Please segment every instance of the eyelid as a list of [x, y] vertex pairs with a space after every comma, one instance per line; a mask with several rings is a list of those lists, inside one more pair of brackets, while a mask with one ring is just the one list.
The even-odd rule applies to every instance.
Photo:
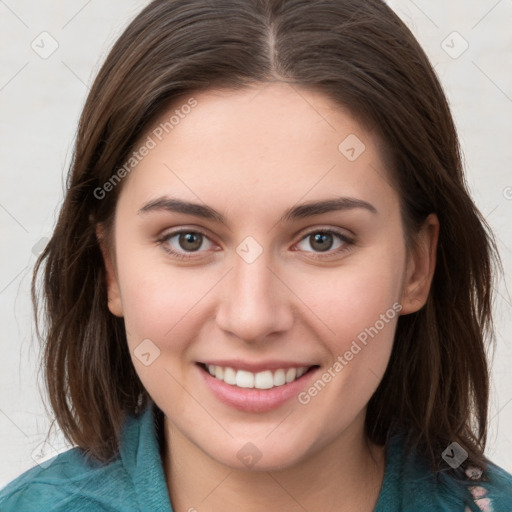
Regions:
[[356, 236], [352, 231], [345, 228], [340, 228], [332, 226], [324, 225], [325, 226], [320, 225], [312, 228], [306, 228], [298, 233], [296, 236], [300, 236], [300, 240], [304, 239], [305, 237], [314, 233], [323, 232], [334, 233], [340, 236], [350, 240], [355, 240]]
[[[201, 235], [208, 240], [210, 244], [217, 245], [212, 240], [210, 235], [204, 230], [200, 228], [195, 227], [191, 228], [185, 226], [168, 231], [164, 231], [157, 239], [156, 241], [160, 246], [167, 242], [172, 238], [183, 233], [196, 233]], [[183, 252], [178, 254], [193, 256], [196, 252], [205, 252], [203, 251], [193, 251], [191, 252]], [[178, 252], [171, 248], [167, 251], [176, 254]]]
[[159, 240], [165, 240], [182, 233], [198, 233], [202, 235], [206, 238], [213, 244], [212, 237], [207, 230], [194, 226], [181, 226], [179, 227], [166, 229], [156, 238]]

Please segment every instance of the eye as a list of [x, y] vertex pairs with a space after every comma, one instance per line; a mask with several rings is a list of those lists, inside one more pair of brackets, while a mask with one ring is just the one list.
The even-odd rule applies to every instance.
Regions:
[[[306, 234], [297, 245], [300, 250], [311, 253], [312, 258], [324, 258], [339, 254], [348, 250], [354, 245], [355, 241], [343, 233], [330, 229], [317, 229]], [[202, 253], [201, 249], [210, 249], [215, 245], [211, 242], [206, 234], [196, 230], [184, 229], [164, 234], [157, 242], [166, 252], [179, 259], [186, 259], [195, 258], [194, 253]], [[312, 251], [304, 247], [307, 244], [314, 249]]]
[[180, 259], [187, 259], [193, 257], [193, 252], [201, 252], [200, 250], [206, 242], [209, 247], [214, 246], [205, 234], [201, 232], [192, 230], [180, 230], [166, 234], [157, 241], [163, 248], [167, 252]]
[[[306, 252], [313, 252], [312, 256], [315, 258], [320, 258], [330, 256], [341, 253], [349, 249], [354, 244], [354, 240], [342, 233], [334, 230], [321, 229], [310, 232], [303, 237], [297, 246], [298, 247]], [[308, 245], [313, 248], [313, 251], [308, 250], [304, 245]], [[317, 253], [329, 253], [325, 256]]]

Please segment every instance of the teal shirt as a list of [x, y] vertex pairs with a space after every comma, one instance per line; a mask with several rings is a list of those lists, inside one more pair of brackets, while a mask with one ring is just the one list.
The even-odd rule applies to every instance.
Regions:
[[[85, 457], [79, 448], [74, 448], [58, 455], [46, 463], [45, 467], [37, 466], [27, 471], [10, 483], [0, 491], [0, 512], [7, 512], [92, 512], [96, 511], [121, 512], [172, 512], [160, 454], [159, 431], [155, 425], [154, 407], [149, 407], [137, 418], [129, 415], [123, 427], [120, 446], [120, 457], [106, 465], [95, 463]], [[483, 481], [473, 481], [468, 478], [459, 481], [443, 472], [436, 478], [429, 469], [425, 460], [411, 455], [405, 458], [403, 443], [398, 435], [391, 439], [387, 449], [385, 475], [375, 512], [466, 512], [471, 511], [512, 512], [512, 476], [496, 465], [491, 464]]]

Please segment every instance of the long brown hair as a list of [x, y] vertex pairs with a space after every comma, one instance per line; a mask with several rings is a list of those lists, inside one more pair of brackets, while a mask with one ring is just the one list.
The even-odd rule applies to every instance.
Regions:
[[409, 445], [428, 457], [433, 468], [440, 468], [442, 450], [454, 440], [469, 452], [469, 460], [484, 466], [489, 382], [485, 342], [494, 335], [491, 312], [493, 261], [500, 263], [491, 231], [471, 199], [465, 184], [457, 135], [444, 93], [427, 57], [407, 27], [382, 0], [154, 0], [133, 21], [116, 42], [94, 82], [81, 116], [64, 202], [52, 238], [36, 265], [31, 289], [37, 318], [39, 308], [37, 278], [41, 270], [45, 328], [43, 335], [45, 381], [54, 415], [65, 436], [99, 461], [107, 461], [117, 454], [121, 426], [126, 413], [135, 414], [150, 400], [135, 371], [128, 351], [123, 320], [109, 313], [104, 266], [95, 231], [99, 222], [110, 227], [123, 180], [105, 195], [97, 192], [128, 159], [135, 143], [148, 128], [151, 121], [178, 97], [214, 87], [238, 88], [278, 80], [320, 92], [350, 111], [359, 122], [372, 127], [382, 140], [394, 185], [399, 193], [405, 232], [408, 241], [431, 211], [437, 214], [440, 224], [436, 269], [427, 303], [417, 313], [399, 317], [391, 359], [382, 381], [367, 406], [366, 433], [372, 441], [384, 445], [391, 433], [400, 430], [409, 433]]

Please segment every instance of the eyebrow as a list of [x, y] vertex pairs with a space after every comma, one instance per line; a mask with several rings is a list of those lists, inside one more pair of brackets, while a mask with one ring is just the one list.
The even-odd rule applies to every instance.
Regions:
[[[359, 208], [367, 210], [374, 214], [378, 214], [377, 209], [371, 204], [361, 199], [350, 197], [337, 197], [339, 198], [317, 201], [313, 201], [294, 206], [287, 210], [279, 220], [279, 222], [288, 222], [299, 219], [331, 212], [351, 210]], [[227, 225], [226, 218], [221, 213], [207, 205], [185, 201], [180, 199], [164, 196], [146, 203], [143, 207], [139, 209], [138, 214], [143, 214], [156, 211], [164, 211], [187, 214], [218, 222]]]

